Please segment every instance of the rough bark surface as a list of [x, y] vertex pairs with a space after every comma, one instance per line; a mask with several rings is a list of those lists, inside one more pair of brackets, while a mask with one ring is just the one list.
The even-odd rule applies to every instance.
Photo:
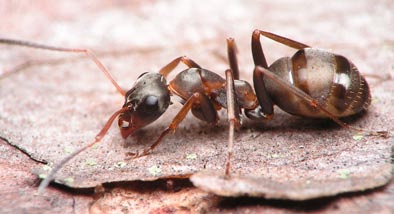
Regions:
[[[45, 163], [55, 163], [71, 152], [92, 141], [111, 114], [121, 107], [123, 99], [96, 66], [84, 55], [54, 52], [0, 45], [0, 124], [1, 150], [0, 169], [3, 182], [0, 194], [4, 199], [0, 205], [2, 213], [43, 212], [81, 213], [156, 212], [168, 213], [179, 212], [259, 212], [263, 210], [275, 213], [294, 212], [340, 213], [354, 210], [387, 213], [393, 212], [394, 193], [392, 179], [393, 138], [361, 137], [329, 121], [318, 121], [291, 116], [276, 108], [274, 120], [258, 124], [244, 119], [242, 127], [236, 134], [233, 162], [233, 179], [222, 179], [226, 156], [228, 129], [225, 110], [220, 112], [221, 120], [217, 127], [210, 126], [189, 115], [174, 134], [168, 136], [151, 155], [133, 160], [127, 159], [126, 153], [148, 147], [165, 128], [181, 107], [176, 100], [159, 120], [125, 141], [121, 137], [115, 124], [99, 145], [82, 153], [63, 168], [56, 176], [56, 184], [48, 189], [43, 197], [34, 194], [39, 181], [36, 174], [43, 174], [48, 168]], [[354, 126], [368, 129], [394, 131], [394, 87], [393, 40], [390, 31], [394, 24], [393, 5], [390, 1], [332, 1], [322, 4], [315, 1], [216, 1], [212, 3], [201, 1], [134, 1], [68, 2], [37, 1], [34, 5], [17, 2], [4, 3], [0, 8], [0, 37], [15, 38], [66, 47], [90, 47], [109, 69], [121, 86], [127, 89], [142, 72], [155, 71], [178, 56], [187, 55], [203, 67], [223, 75], [227, 67], [225, 39], [230, 36], [236, 39], [239, 51], [238, 55], [241, 68], [241, 78], [251, 82], [253, 65], [249, 45], [252, 31], [256, 28], [276, 33], [347, 57], [354, 62], [370, 83], [373, 102], [368, 112], [345, 120]], [[290, 56], [295, 51], [262, 38], [264, 50], [270, 63], [283, 56]], [[217, 196], [203, 190], [226, 196], [237, 196], [233, 198]]]

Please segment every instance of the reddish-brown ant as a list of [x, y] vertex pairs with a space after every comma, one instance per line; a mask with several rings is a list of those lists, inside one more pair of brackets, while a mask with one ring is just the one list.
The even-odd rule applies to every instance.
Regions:
[[[360, 75], [354, 64], [344, 57], [321, 50], [315, 49], [299, 42], [264, 31], [254, 30], [252, 37], [252, 51], [255, 67], [253, 74], [254, 91], [248, 82], [239, 79], [239, 74], [236, 56], [236, 46], [233, 39], [227, 39], [227, 49], [230, 67], [226, 72], [226, 79], [211, 71], [204, 69], [192, 60], [186, 57], [178, 57], [165, 66], [157, 73], [144, 73], [140, 75], [131, 89], [126, 92], [116, 83], [102, 63], [88, 49], [73, 49], [61, 48], [14, 40], [0, 39], [0, 43], [10, 44], [50, 50], [70, 52], [81, 52], [86, 54], [94, 61], [125, 99], [124, 105], [110, 117], [102, 129], [91, 143], [69, 155], [56, 165], [48, 176], [40, 185], [39, 190], [43, 190], [49, 183], [57, 171], [68, 161], [83, 151], [97, 143], [104, 137], [114, 120], [118, 117], [118, 123], [122, 137], [126, 138], [139, 129], [151, 123], [160, 117], [166, 110], [170, 104], [170, 96], [175, 95], [181, 98], [183, 106], [169, 125], [152, 145], [140, 152], [130, 153], [134, 158], [149, 154], [154, 148], [158, 146], [164, 137], [175, 130], [190, 110], [196, 118], [215, 125], [219, 119], [217, 111], [222, 108], [227, 108], [229, 124], [229, 136], [228, 155], [225, 174], [230, 176], [230, 166], [235, 128], [239, 127], [240, 110], [244, 111], [245, 115], [252, 120], [265, 120], [273, 117], [273, 105], [277, 105], [285, 111], [291, 114], [307, 117], [320, 118], [330, 118], [340, 125], [354, 130], [364, 132], [364, 130], [349, 126], [337, 118], [355, 114], [367, 109], [371, 102], [371, 98], [368, 85], [364, 77]], [[260, 41], [260, 36], [264, 36], [278, 42], [298, 50], [292, 57], [284, 57], [274, 62], [271, 66], [267, 64]], [[181, 61], [188, 69], [181, 71], [168, 84], [166, 78]], [[369, 134], [378, 135], [388, 135], [384, 132], [365, 131]]]

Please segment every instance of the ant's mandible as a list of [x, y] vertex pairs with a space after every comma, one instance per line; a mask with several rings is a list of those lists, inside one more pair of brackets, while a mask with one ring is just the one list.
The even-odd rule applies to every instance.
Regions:
[[[174, 131], [190, 110], [195, 117], [211, 124], [216, 124], [219, 119], [217, 111], [223, 108], [227, 108], [229, 125], [228, 154], [225, 170], [226, 176], [230, 175], [230, 165], [234, 136], [234, 130], [240, 126], [240, 113], [242, 109], [245, 115], [252, 120], [267, 120], [273, 117], [273, 106], [276, 105], [288, 113], [305, 117], [320, 118], [329, 118], [343, 127], [373, 135], [387, 136], [387, 132], [381, 132], [369, 131], [349, 126], [337, 118], [355, 114], [367, 109], [371, 102], [369, 87], [365, 79], [359, 72], [352, 62], [342, 56], [327, 52], [275, 34], [259, 30], [255, 30], [252, 35], [252, 53], [255, 66], [253, 77], [254, 91], [248, 82], [239, 79], [239, 71], [237, 62], [235, 41], [231, 38], [227, 39], [227, 50], [230, 67], [225, 73], [225, 79], [219, 75], [203, 68], [191, 59], [184, 56], [175, 59], [165, 66], [157, 73], [146, 72], [140, 75], [131, 89], [126, 92], [119, 86], [105, 67], [89, 49], [72, 49], [56, 47], [21, 41], [6, 39], [0, 39], [0, 43], [58, 51], [84, 53], [90, 57], [113, 84], [121, 95], [125, 97], [125, 102], [121, 109], [112, 114], [102, 129], [91, 143], [69, 155], [56, 165], [45, 179], [40, 183], [39, 192], [45, 188], [64, 164], [83, 151], [101, 141], [116, 118], [118, 118], [118, 124], [122, 137], [126, 138], [139, 129], [151, 123], [160, 117], [167, 109], [171, 102], [170, 96], [175, 95], [181, 98], [182, 107], [169, 125], [152, 145], [142, 151], [128, 154], [135, 158], [149, 154], [162, 140], [168, 134]], [[298, 50], [292, 57], [285, 57], [277, 60], [272, 65], [268, 66], [259, 37], [263, 36]], [[166, 78], [180, 62], [189, 67], [178, 74], [168, 84]]]

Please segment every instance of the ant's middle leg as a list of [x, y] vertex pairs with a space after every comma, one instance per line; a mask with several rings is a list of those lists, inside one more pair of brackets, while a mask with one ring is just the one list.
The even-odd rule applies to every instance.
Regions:
[[239, 69], [236, 55], [238, 51], [234, 38], [228, 38], [227, 41], [227, 51], [230, 68], [232, 72], [233, 79], [238, 80], [240, 79]]
[[203, 114], [207, 121], [217, 121], [218, 117], [217, 113], [213, 105], [207, 96], [201, 93], [196, 92], [188, 99], [181, 109], [174, 118], [168, 127], [161, 133], [159, 137], [152, 145], [145, 149], [141, 152], [132, 152], [128, 153], [132, 158], [136, 158], [147, 155], [153, 151], [162, 141], [163, 138], [168, 134], [175, 131], [179, 124], [183, 121], [187, 114], [191, 109], [195, 109], [197, 105], [199, 112]]
[[237, 102], [236, 95], [234, 87], [234, 79], [233, 75], [234, 75], [231, 69], [227, 70], [226, 71], [226, 85], [227, 107], [227, 113], [229, 125], [228, 151], [227, 161], [225, 167], [225, 174], [226, 176], [230, 176], [231, 168], [231, 161], [233, 153], [234, 135], [235, 129], [238, 129], [240, 126], [240, 110], [239, 106]]

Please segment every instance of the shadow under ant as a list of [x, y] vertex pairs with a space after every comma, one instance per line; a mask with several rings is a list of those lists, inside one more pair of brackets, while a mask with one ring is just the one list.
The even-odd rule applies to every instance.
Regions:
[[[307, 118], [298, 116], [290, 115], [278, 109], [278, 112], [272, 120], [263, 122], [250, 120], [244, 120], [240, 131], [244, 130], [249, 129], [255, 130], [262, 133], [265, 132], [269, 132], [273, 131], [277, 132], [292, 131], [299, 133], [321, 131], [335, 131], [344, 130], [343, 127], [339, 126], [336, 122], [328, 119], [314, 118]], [[362, 111], [357, 114], [341, 118], [344, 123], [351, 125], [356, 123], [360, 121], [363, 121], [369, 117], [370, 113], [366, 111]]]

